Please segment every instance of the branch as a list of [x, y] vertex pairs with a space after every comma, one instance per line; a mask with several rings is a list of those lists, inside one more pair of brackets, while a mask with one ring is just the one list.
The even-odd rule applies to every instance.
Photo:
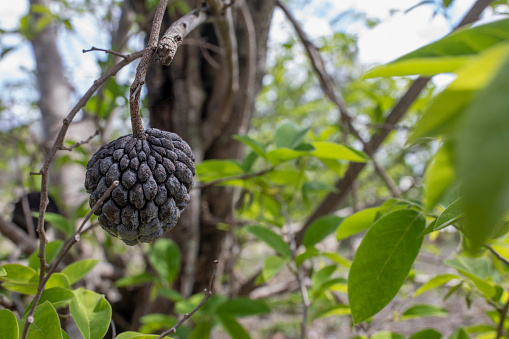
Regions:
[[157, 54], [156, 55], [157, 61], [166, 66], [169, 66], [173, 60], [178, 48], [182, 44], [184, 40], [195, 28], [209, 20], [210, 14], [208, 10], [193, 10], [176, 21], [169, 27], [161, 38], [158, 44]]
[[509, 298], [501, 311], [499, 309], [500, 317], [500, 318], [497, 330], [497, 334], [496, 339], [500, 339], [502, 336], [504, 332], [504, 325], [507, 315], [509, 308]]
[[276, 1], [277, 6], [281, 8], [293, 26], [304, 46], [313, 67], [319, 78], [320, 84], [322, 89], [327, 96], [338, 108], [342, 122], [347, 130], [351, 133], [362, 143], [364, 150], [370, 157], [376, 170], [391, 192], [394, 197], [401, 197], [401, 194], [392, 179], [378, 163], [374, 157], [374, 153], [369, 145], [365, 142], [356, 129], [353, 124], [352, 117], [348, 111], [344, 102], [340, 95], [336, 89], [337, 87], [332, 76], [326, 70], [324, 61], [318, 49], [310, 40], [293, 15], [280, 0]]
[[[45, 288], [45, 285], [64, 257], [75, 243], [80, 240], [80, 235], [85, 225], [90, 219], [94, 212], [101, 206], [104, 201], [110, 194], [113, 189], [119, 185], [119, 181], [114, 181], [107, 190], [95, 204], [87, 215], [78, 229], [72, 237], [67, 240], [58, 256], [46, 272], [47, 263], [44, 255], [39, 255], [41, 260], [40, 267], [40, 275], [38, 287], [38, 290], [32, 301], [32, 306], [28, 315], [23, 331], [22, 338], [26, 339], [28, 334], [28, 328], [34, 321], [33, 315]], [[41, 237], [40, 242], [40, 251], [45, 251], [46, 242], [43, 242]], [[39, 235], [45, 235], [44, 230]], [[39, 215], [39, 225], [41, 218]]]
[[484, 244], [483, 247], [487, 249], [501, 261], [505, 263], [507, 265], [509, 265], [509, 260], [508, 260], [501, 255], [494, 249], [489, 245], [488, 244]]
[[161, 0], [156, 10], [152, 25], [152, 29], [150, 34], [148, 43], [142, 58], [137, 68], [135, 79], [130, 88], [130, 109], [131, 123], [134, 137], [142, 137], [144, 134], [144, 130], [140, 113], [140, 107], [141, 89], [144, 84], [148, 66], [156, 51], [160, 33], [162, 20], [169, 0]]
[[90, 136], [85, 140], [78, 142], [68, 147], [62, 146], [61, 146], [60, 150], [72, 151], [73, 149], [88, 143], [96, 136], [100, 134], [100, 131], [96, 129], [95, 133]]
[[213, 260], [213, 269], [210, 278], [209, 284], [209, 288], [204, 290], [204, 297], [200, 303], [189, 313], [187, 313], [170, 329], [166, 331], [159, 335], [156, 339], [163, 339], [167, 335], [172, 333], [176, 333], [176, 330], [196, 312], [205, 304], [212, 295], [213, 284], [213, 280], [217, 265], [220, 262], [217, 260]]
[[17, 247], [21, 249], [22, 252], [28, 255], [34, 252], [36, 248], [36, 243], [31, 240], [36, 238], [27, 237], [27, 234], [23, 231], [16, 225], [12, 223], [7, 221], [2, 217], [0, 217], [0, 233], [10, 239]]
[[[307, 229], [316, 219], [333, 211], [339, 206], [346, 196], [351, 188], [353, 183], [366, 164], [350, 163], [348, 169], [343, 178], [337, 181], [335, 186], [338, 190], [338, 193], [331, 193], [319, 204], [311, 216], [305, 222], [302, 228], [297, 232], [296, 237], [297, 243], [301, 244], [304, 233]], [[425, 77], [418, 77], [412, 84], [407, 91], [394, 107], [384, 122], [384, 126], [395, 126], [404, 115], [431, 78]], [[488, 0], [478, 0], [465, 16], [456, 29], [464, 25], [474, 22], [482, 12], [492, 1]], [[390, 129], [383, 129], [373, 136], [367, 145], [373, 154], [377, 151], [390, 132]]]

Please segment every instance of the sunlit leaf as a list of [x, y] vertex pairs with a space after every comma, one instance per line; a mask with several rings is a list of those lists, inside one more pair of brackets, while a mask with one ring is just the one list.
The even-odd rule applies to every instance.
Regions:
[[436, 288], [445, 284], [451, 280], [461, 278], [457, 275], [453, 274], [440, 274], [431, 279], [425, 283], [421, 286], [415, 291], [414, 296], [415, 297], [432, 289]]
[[0, 329], [2, 329], [2, 338], [7, 339], [18, 339], [18, 326], [17, 322], [16, 317], [11, 311], [3, 308], [0, 312]]
[[373, 208], [367, 208], [351, 215], [342, 221], [338, 228], [337, 227], [336, 237], [338, 241], [346, 238], [352, 235], [365, 230], [371, 226], [374, 222], [376, 217], [379, 210], [376, 206]]
[[456, 137], [458, 142], [458, 160], [459, 176], [463, 184], [465, 215], [465, 231], [470, 237], [474, 246], [478, 246], [491, 235], [497, 224], [509, 209], [509, 161], [509, 157], [504, 156], [509, 148], [509, 120], [507, 116], [509, 105], [509, 97], [506, 90], [509, 86], [509, 45], [505, 45], [505, 54], [500, 56], [503, 62], [502, 66], [498, 68], [493, 79], [475, 98], [463, 114]]
[[402, 314], [401, 319], [404, 320], [430, 316], [443, 317], [448, 315], [447, 310], [433, 305], [425, 304], [421, 304], [419, 305], [414, 305], [409, 308]]
[[81, 288], [76, 290], [75, 291], [75, 296], [72, 300], [69, 309], [74, 320], [84, 339], [102, 339], [106, 333], [109, 327], [111, 319], [112, 311], [110, 304], [105, 299], [104, 295], [98, 294], [92, 291]]
[[35, 321], [29, 326], [28, 333], [28, 338], [33, 339], [45, 339], [49, 338], [56, 339], [62, 339], [62, 335], [59, 317], [55, 309], [49, 301], [45, 301], [45, 302], [37, 306], [33, 316]]
[[427, 168], [423, 179], [423, 183], [425, 188], [423, 199], [426, 211], [429, 211], [438, 203], [446, 191], [454, 181], [456, 177], [452, 159], [452, 144], [445, 142], [435, 155], [432, 161]]
[[439, 230], [444, 228], [452, 224], [458, 220], [463, 217], [464, 211], [464, 207], [462, 198], [460, 198], [454, 202], [445, 209], [441, 214], [435, 223], [434, 230]]
[[66, 275], [69, 279], [70, 283], [73, 284], [77, 282], [87, 275], [97, 264], [101, 260], [95, 259], [85, 259], [78, 261], [71, 264], [62, 270], [62, 273]]
[[425, 219], [422, 214], [414, 210], [397, 210], [382, 217], [372, 226], [365, 236], [356, 253], [350, 269], [348, 280], [348, 295], [354, 323], [358, 324], [374, 315], [386, 306], [395, 296], [405, 280], [420, 249], [423, 238], [419, 236], [425, 226]]

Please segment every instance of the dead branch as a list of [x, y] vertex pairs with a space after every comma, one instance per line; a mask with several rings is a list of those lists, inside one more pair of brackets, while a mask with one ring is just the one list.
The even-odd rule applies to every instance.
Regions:
[[127, 55], [111, 50], [108, 50], [94, 47], [93, 45], [89, 50], [84, 49], [83, 48], [82, 53], [85, 53], [95, 51], [102, 51], [108, 54], [111, 54], [122, 58], [125, 59], [127, 58]]
[[95, 133], [90, 136], [85, 140], [75, 143], [69, 147], [61, 146], [60, 150], [72, 151], [73, 149], [88, 143], [96, 136], [100, 134], [100, 131], [96, 129]]

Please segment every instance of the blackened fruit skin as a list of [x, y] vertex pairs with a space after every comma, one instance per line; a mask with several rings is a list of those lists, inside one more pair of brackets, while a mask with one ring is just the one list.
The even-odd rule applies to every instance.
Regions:
[[180, 138], [177, 134], [150, 128], [145, 131], [145, 138], [137, 138], [132, 135], [126, 135], [103, 146], [94, 154], [88, 163], [85, 184], [86, 191], [91, 194], [89, 203], [91, 207], [95, 204], [113, 182], [118, 180], [120, 184], [95, 212], [102, 227], [110, 234], [117, 237], [129, 245], [135, 245], [140, 242], [151, 242], [176, 225], [181, 214], [189, 201], [189, 193], [193, 186], [194, 166], [195, 157], [187, 143]]

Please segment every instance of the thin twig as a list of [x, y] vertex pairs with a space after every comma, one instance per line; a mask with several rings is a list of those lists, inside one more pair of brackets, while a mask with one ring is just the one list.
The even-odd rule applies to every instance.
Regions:
[[[34, 321], [33, 315], [41, 297], [47, 282], [71, 247], [80, 239], [80, 235], [85, 225], [89, 220], [93, 214], [110, 194], [113, 189], [119, 185], [119, 181], [114, 181], [112, 184], [96, 203], [87, 215], [74, 235], [70, 238], [67, 241], [64, 245], [58, 256], [47, 271], [47, 273], [41, 274], [39, 279], [38, 290], [32, 301], [32, 306], [28, 315], [23, 331], [22, 338], [26, 339], [28, 334], [28, 328]], [[40, 267], [40, 272], [46, 272], [46, 267], [47, 265], [45, 256], [40, 256], [41, 260]], [[45, 250], [45, 243], [40, 238], [40, 244], [44, 243], [44, 246], [40, 246], [40, 250]], [[39, 234], [45, 236], [44, 231]], [[39, 216], [39, 225], [41, 219]]]
[[167, 335], [172, 333], [176, 333], [176, 330], [196, 312], [205, 304], [212, 295], [213, 289], [212, 291], [214, 275], [216, 270], [217, 264], [220, 262], [217, 260], [213, 260], [213, 269], [210, 278], [209, 284], [209, 288], [204, 290], [204, 297], [200, 303], [190, 312], [185, 314], [172, 328], [166, 331], [159, 335], [156, 339], [162, 339]]
[[507, 315], [509, 308], [509, 298], [501, 311], [499, 311], [500, 315], [499, 324], [498, 323], [497, 334], [496, 339], [500, 339], [502, 336], [504, 332], [504, 326]]
[[198, 185], [193, 188], [197, 189], [201, 189], [219, 184], [225, 182], [236, 180], [244, 180], [264, 175], [274, 170], [274, 168], [272, 167], [258, 172], [239, 175], [230, 177], [217, 179], [209, 182]]
[[137, 68], [135, 79], [130, 88], [130, 112], [132, 129], [134, 137], [143, 137], [144, 131], [140, 113], [141, 88], [143, 87], [149, 63], [150, 63], [156, 51], [160, 33], [162, 20], [165, 13], [168, 2], [168, 0], [161, 0], [158, 5], [152, 24], [152, 29], [150, 34], [148, 43], [142, 58]]
[[62, 146], [61, 146], [60, 150], [72, 151], [73, 149], [88, 143], [96, 136], [100, 134], [100, 130], [96, 130], [94, 134], [90, 136], [85, 140], [78, 142], [68, 147]]
[[128, 56], [122, 53], [117, 52], [112, 50], [108, 50], [94, 47], [90, 47], [92, 48], [88, 50], [83, 49], [82, 52], [85, 53], [93, 51], [102, 51], [106, 53], [107, 53], [126, 59], [128, 58]]
[[80, 236], [83, 232], [84, 227], [88, 222], [96, 210], [101, 206], [105, 199], [107, 199], [112, 191], [114, 189], [119, 186], [119, 181], [114, 181], [107, 190], [101, 197], [94, 205], [82, 222], [80, 226], [72, 237], [67, 240], [63, 247], [58, 256], [52, 264], [48, 271], [46, 280], [50, 278], [48, 277], [54, 272], [57, 267], [69, 250], [74, 244], [80, 240]]

